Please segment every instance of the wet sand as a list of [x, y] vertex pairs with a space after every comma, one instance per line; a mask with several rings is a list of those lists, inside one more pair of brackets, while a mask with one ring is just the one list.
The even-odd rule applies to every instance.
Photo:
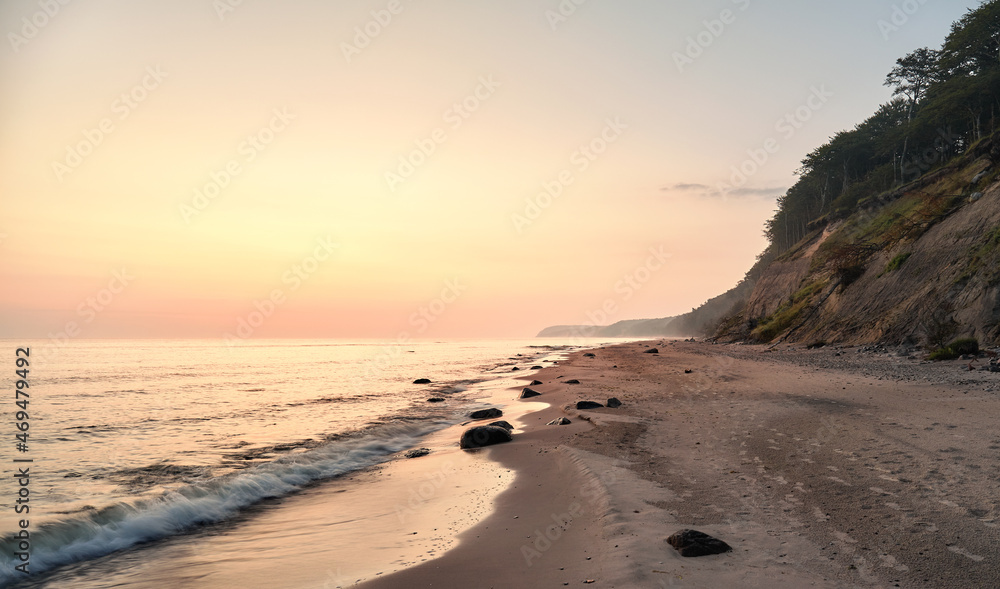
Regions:
[[[627, 343], [595, 351], [594, 359], [577, 352], [566, 361], [529, 376], [545, 383], [536, 387], [548, 408], [520, 417], [514, 442], [475, 452], [516, 474], [512, 484], [497, 497], [492, 514], [458, 537], [458, 546], [421, 564], [366, 582], [365, 587], [790, 587], [993, 587], [999, 577], [1000, 437], [996, 432], [1000, 409], [996, 391], [1000, 373], [963, 373], [964, 361], [926, 365], [911, 357], [828, 348], [814, 351], [678, 342]], [[694, 528], [723, 539], [735, 548], [729, 554], [683, 559], [664, 540], [682, 528]], [[574, 410], [576, 400], [605, 401], [614, 395], [625, 404], [620, 409]], [[564, 414], [574, 422], [568, 426], [546, 426], [547, 421]], [[655, 344], [659, 354], [642, 353]]]

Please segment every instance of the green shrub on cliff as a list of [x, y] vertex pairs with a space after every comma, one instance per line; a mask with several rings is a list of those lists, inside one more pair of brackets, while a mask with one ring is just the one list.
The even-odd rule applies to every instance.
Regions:
[[[872, 198], [910, 183], [972, 149], [1000, 126], [1000, 16], [1000, 0], [985, 0], [954, 23], [940, 49], [919, 48], [898, 59], [894, 68], [886, 76], [885, 84], [893, 89], [893, 99], [862, 123], [838, 133], [803, 159], [798, 181], [778, 201], [778, 210], [767, 224], [766, 233], [771, 245], [780, 256], [816, 228], [810, 222], [823, 217], [830, 221], [847, 217], [870, 204]], [[941, 193], [958, 194], [959, 188]]]
[[930, 354], [929, 359], [933, 361], [951, 360], [966, 354], [979, 354], [979, 344], [977, 339], [973, 338], [963, 338], [952, 341], [947, 347], [939, 348]]

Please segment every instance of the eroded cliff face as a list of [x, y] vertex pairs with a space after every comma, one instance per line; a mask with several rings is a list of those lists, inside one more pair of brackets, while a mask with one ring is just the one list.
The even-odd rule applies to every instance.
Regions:
[[847, 219], [822, 227], [764, 268], [744, 308], [721, 325], [718, 338], [725, 340], [828, 342], [860, 344], [877, 342], [920, 344], [943, 337], [976, 337], [983, 344], [1000, 344], [1000, 184], [997, 173], [998, 149], [987, 143], [984, 148], [895, 194], [878, 197]]

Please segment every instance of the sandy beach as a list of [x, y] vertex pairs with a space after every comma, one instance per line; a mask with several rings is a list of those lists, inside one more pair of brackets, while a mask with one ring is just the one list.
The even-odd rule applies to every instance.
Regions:
[[[488, 517], [459, 535], [455, 547], [404, 570], [368, 581], [362, 587], [705, 587], [992, 587], [1000, 576], [997, 560], [1000, 532], [997, 527], [1000, 436], [996, 434], [1000, 374], [966, 368], [967, 361], [924, 364], [918, 352], [849, 347], [806, 350], [801, 346], [764, 347], [657, 341], [624, 344], [573, 355], [565, 361], [525, 377], [542, 381], [527, 413], [516, 408], [521, 401], [508, 401], [516, 434], [512, 443], [464, 453], [496, 463], [499, 494]], [[728, 542], [734, 551], [720, 555], [684, 559], [664, 539], [684, 527], [700, 530]], [[610, 396], [622, 400], [622, 408], [577, 411], [574, 403], [584, 399], [605, 403]], [[561, 415], [571, 419], [571, 426], [545, 425]], [[514, 400], [519, 389], [497, 393]], [[462, 476], [454, 476], [446, 487], [458, 485]], [[427, 526], [435, 517], [420, 517]]]

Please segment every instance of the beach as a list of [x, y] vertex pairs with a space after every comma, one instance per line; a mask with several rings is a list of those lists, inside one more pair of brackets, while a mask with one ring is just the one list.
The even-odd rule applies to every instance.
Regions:
[[[514, 442], [464, 453], [483, 456], [513, 475], [483, 520], [458, 535], [457, 546], [419, 564], [363, 583], [362, 587], [729, 587], [991, 587], [1000, 576], [996, 558], [1000, 535], [997, 525], [1000, 438], [993, 429], [1000, 414], [997, 373], [967, 369], [968, 361], [923, 363], [920, 351], [853, 347], [807, 350], [802, 346], [764, 347], [653, 340], [576, 352], [563, 362], [525, 376], [543, 383], [532, 388], [543, 394], [525, 403], [540, 411], [513, 412]], [[729, 543], [732, 552], [685, 559], [664, 540], [684, 528], [697, 529]], [[623, 407], [578, 411], [574, 404], [582, 399], [604, 403], [612, 396], [622, 400]], [[518, 387], [497, 394], [516, 407]], [[573, 422], [565, 427], [545, 424], [563, 415]]]

